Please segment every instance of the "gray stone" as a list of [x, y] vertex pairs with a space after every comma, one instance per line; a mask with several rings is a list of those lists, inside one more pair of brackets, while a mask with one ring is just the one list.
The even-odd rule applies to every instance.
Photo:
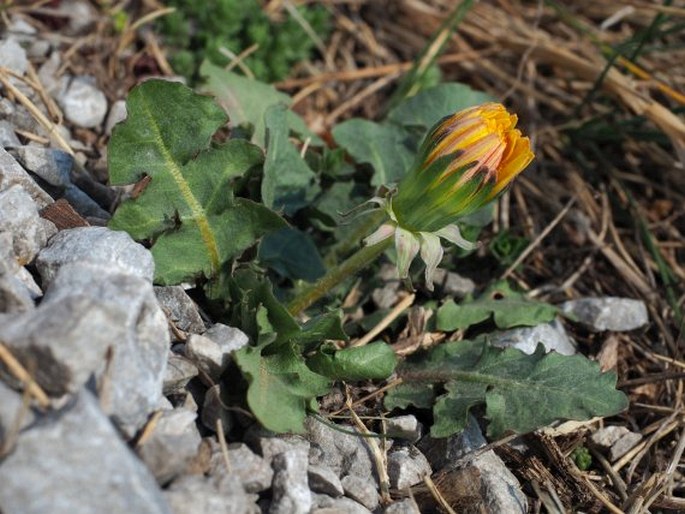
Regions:
[[244, 347], [248, 344], [249, 340], [248, 336], [239, 329], [225, 325], [221, 323], [216, 323], [209, 328], [203, 335], [217, 343], [225, 354], [229, 354]]
[[245, 441], [261, 455], [267, 462], [271, 463], [273, 459], [277, 454], [298, 449], [302, 449], [309, 453], [310, 450], [310, 442], [303, 437], [298, 435], [291, 435], [287, 434], [277, 435], [262, 428], [257, 425], [253, 425], [245, 434]]
[[126, 321], [120, 312], [111, 313], [103, 302], [95, 302], [91, 297], [74, 295], [49, 305], [42, 305], [35, 311], [13, 316], [11, 320], [0, 324], [0, 338], [24, 367], [31, 371], [34, 378], [47, 394], [55, 397], [78, 391], [94, 372], [103, 372], [107, 349], [119, 337], [125, 337], [120, 328]]
[[20, 185], [14, 185], [0, 192], [0, 232], [7, 232], [12, 234], [12, 246], [15, 260], [22, 266], [33, 261], [36, 255], [47, 242], [47, 236], [44, 225], [41, 221], [36, 204], [28, 193]]
[[224, 353], [219, 345], [209, 338], [196, 334], [191, 334], [186, 343], [185, 348], [185, 355], [189, 359], [196, 365], [201, 372], [201, 376], [204, 380], [208, 380], [209, 384], [216, 382], [230, 362], [230, 356]]
[[[148, 279], [133, 275], [116, 267], [112, 268], [83, 262], [71, 262], [62, 266], [53, 278], [41, 304], [41, 308], [63, 303], [70, 298], [89, 298], [93, 305], [98, 304], [106, 309], [107, 316], [96, 331], [104, 334], [107, 347], [111, 347], [112, 356], [106, 371], [103, 396], [107, 399], [102, 403], [122, 431], [131, 436], [145, 423], [149, 414], [153, 411], [161, 398], [169, 345], [166, 319], [157, 302], [151, 284]], [[71, 343], [64, 344], [77, 354], [83, 350]], [[94, 335], [85, 331], [77, 336], [83, 341]], [[82, 313], [74, 312], [74, 319], [82, 318]], [[69, 317], [60, 321], [68, 326]], [[41, 337], [49, 337], [47, 330]]]
[[[270, 489], [274, 473], [269, 463], [265, 459], [254, 453], [245, 443], [232, 443], [227, 446], [229, 473], [237, 476], [240, 480], [244, 488], [247, 493], [257, 493]], [[218, 443], [212, 441], [213, 447], [210, 468], [210, 474], [219, 474], [227, 472], [225, 458]]]
[[22, 432], [12, 453], [7, 456], [0, 467], [0, 511], [28, 514], [88, 514], [101, 511], [105, 505], [109, 514], [158, 514], [169, 513], [169, 509], [152, 475], [121, 439], [107, 417], [100, 409], [97, 400], [84, 389], [63, 410], [45, 415], [30, 429]]
[[105, 210], [87, 194], [74, 184], [69, 184], [62, 193], [62, 197], [69, 202], [74, 209], [83, 217], [87, 219], [92, 225], [103, 225], [111, 218], [111, 214]]
[[[368, 444], [363, 437], [351, 435], [334, 430], [314, 418], [310, 417], [305, 420], [305, 427], [307, 431], [307, 438], [310, 443], [309, 464], [329, 467], [340, 477], [351, 475], [368, 477], [368, 481], [376, 485], [375, 467], [373, 462]], [[345, 430], [356, 431], [353, 426], [344, 426]]]
[[75, 77], [69, 84], [66, 90], [62, 94], [57, 97], [58, 102], [63, 110], [66, 118], [76, 125], [85, 128], [94, 128], [101, 125], [107, 113], [107, 100], [104, 94], [93, 84], [94, 80], [89, 77]]
[[203, 425], [207, 428], [213, 431], [217, 431], [217, 421], [221, 420], [224, 433], [228, 433], [231, 429], [233, 425], [233, 419], [230, 411], [226, 410], [221, 396], [221, 385], [217, 384], [207, 389], [201, 413], [201, 420]]
[[412, 446], [399, 448], [388, 455], [387, 462], [388, 475], [391, 487], [399, 490], [403, 490], [422, 482], [425, 476], [430, 476], [432, 472], [431, 466], [426, 458], [419, 450]]
[[314, 495], [314, 507], [311, 512], [314, 514], [369, 514], [372, 512], [362, 505], [350, 498], [345, 497], [331, 498], [330, 496], [322, 495]]
[[388, 435], [392, 438], [400, 438], [408, 441], [414, 443], [422, 437], [423, 433], [423, 427], [414, 415], [407, 415], [395, 416], [387, 419], [385, 428]]
[[198, 375], [199, 372], [196, 366], [190, 361], [186, 357], [172, 353], [170, 353], [167, 361], [167, 365], [163, 383], [163, 393], [166, 395], [176, 394], [183, 391], [191, 379]]
[[603, 449], [609, 449], [609, 459], [613, 462], [617, 460], [629, 451], [642, 440], [642, 435], [631, 431], [623, 426], [607, 426], [596, 431], [591, 437], [592, 442]]
[[21, 76], [25, 74], [28, 68], [29, 63], [27, 57], [26, 52], [22, 46], [14, 39], [8, 39], [0, 41], [0, 66], [8, 69]]
[[197, 306], [181, 286], [155, 286], [154, 291], [160, 305], [171, 322], [180, 330], [187, 333], [201, 333], [205, 331], [205, 325], [199, 313]]
[[174, 481], [164, 493], [172, 512], [176, 514], [208, 514], [212, 513], [229, 514], [246, 514], [255, 512], [253, 504], [243, 490], [237, 477], [226, 475], [219, 477], [206, 477], [198, 475], [186, 475]]
[[533, 354], [539, 342], [544, 345], [546, 352], [554, 351], [563, 355], [572, 355], [576, 353], [576, 346], [574, 342], [568, 335], [561, 322], [557, 318], [551, 322], [542, 324], [532, 327], [520, 327], [492, 334], [490, 341], [493, 346], [504, 348], [516, 348], [527, 354]]
[[5, 273], [0, 273], [0, 313], [14, 313], [16, 314], [34, 310], [35, 308], [34, 299], [28, 287], [15, 276]]
[[[471, 460], [469, 464], [474, 467], [480, 477], [480, 486], [478, 490], [481, 496], [480, 500], [487, 512], [504, 512], [514, 514], [524, 514], [528, 512], [527, 498], [521, 490], [519, 482], [502, 461], [491, 449]], [[427, 436], [420, 441], [419, 447], [424, 453], [434, 470], [453, 469], [458, 464], [458, 460], [477, 449], [486, 445], [486, 441], [481, 432], [477, 422], [474, 416], [470, 416], [466, 428], [460, 434], [441, 439], [434, 439]]]
[[98, 12], [88, 1], [82, 0], [62, 0], [59, 4], [58, 11], [68, 18], [68, 26], [70, 34], [79, 34], [92, 28], [98, 20]]
[[475, 282], [469, 278], [463, 277], [457, 273], [445, 270], [441, 268], [437, 268], [434, 274], [434, 281], [440, 288], [444, 294], [460, 299], [474, 292], [475, 290]]
[[8, 436], [14, 432], [18, 433], [22, 429], [34, 421], [35, 417], [34, 413], [29, 404], [25, 406], [21, 394], [7, 386], [4, 382], [0, 381], [0, 440], [4, 443], [8, 441]]
[[329, 468], [322, 466], [312, 466], [310, 465], [308, 469], [308, 480], [309, 486], [312, 491], [334, 497], [338, 497], [344, 495], [344, 490], [340, 479], [336, 473]]
[[105, 135], [111, 135], [113, 129], [115, 125], [125, 120], [127, 116], [126, 104], [125, 100], [117, 100], [111, 105], [105, 124]]
[[154, 274], [154, 262], [150, 252], [141, 245], [133, 241], [127, 233], [114, 231], [104, 227], [81, 227], [62, 231], [52, 238], [49, 245], [41, 251], [36, 261], [37, 266], [45, 286], [50, 283], [60, 268], [64, 265], [71, 262], [100, 265], [116, 269], [124, 273], [139, 277], [151, 282]]
[[0, 98], [0, 119], [4, 119], [10, 122], [17, 129], [34, 132], [39, 129], [39, 126], [29, 111], [23, 106], [11, 101], [7, 98]]
[[383, 514], [421, 514], [418, 506], [415, 501], [411, 498], [407, 498], [402, 500], [394, 502], [388, 506], [383, 510]]
[[52, 48], [50, 41], [39, 39], [35, 39], [30, 41], [27, 50], [27, 55], [31, 61], [37, 60], [41, 61], [48, 56]]
[[201, 441], [201, 437], [195, 423], [196, 413], [181, 408], [163, 412], [158, 420], [150, 437], [145, 440], [143, 445], [139, 449], [139, 455], [154, 475], [158, 482], [162, 485], [167, 483], [184, 472], [196, 455]]
[[15, 132], [14, 127], [11, 123], [5, 120], [0, 120], [0, 146], [3, 148], [13, 148], [17, 147], [21, 145], [21, 143]]
[[64, 151], [55, 149], [33, 146], [21, 146], [13, 150], [18, 161], [29, 171], [37, 175], [50, 185], [62, 188], [66, 188], [70, 183], [70, 174], [74, 159], [70, 154]]
[[369, 477], [365, 477], [353, 475], [347, 475], [342, 478], [341, 482], [346, 496], [354, 500], [370, 510], [374, 510], [379, 506], [380, 500], [380, 496], [378, 492], [374, 481], [369, 479]]
[[573, 320], [582, 324], [593, 331], [630, 331], [644, 326], [649, 323], [647, 307], [643, 301], [625, 298], [613, 297], [604, 297], [600, 298], [585, 298], [565, 302], [561, 306], [561, 311], [569, 316]]
[[12, 17], [6, 32], [9, 36], [10, 39], [13, 39], [19, 42], [29, 42], [36, 39], [37, 29], [20, 17], [16, 15]]
[[303, 448], [295, 448], [273, 456], [272, 466], [274, 470], [274, 476], [272, 484], [272, 502], [269, 510], [269, 514], [308, 514], [312, 506], [312, 496], [309, 488], [307, 474], [308, 458], [307, 451]]

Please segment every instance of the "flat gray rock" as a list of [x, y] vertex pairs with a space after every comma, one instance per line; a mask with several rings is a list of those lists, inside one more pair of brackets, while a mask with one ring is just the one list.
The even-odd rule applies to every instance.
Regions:
[[65, 91], [56, 98], [64, 112], [66, 118], [77, 126], [85, 128], [94, 128], [100, 126], [103, 122], [107, 113], [108, 106], [106, 96], [94, 84], [94, 80], [90, 77], [76, 77], [69, 84]]
[[71, 403], [58, 412], [50, 412], [29, 429], [22, 432], [14, 449], [0, 465], [0, 510], [7, 513], [38, 514], [90, 514], [106, 508], [107, 514], [168, 514], [170, 511], [153, 476], [122, 440], [108, 418], [100, 409], [97, 400], [86, 390], [77, 394]]
[[603, 297], [601, 298], [584, 298], [565, 302], [561, 306], [561, 311], [591, 330], [596, 331], [628, 331], [643, 327], [649, 323], [648, 309], [643, 301], [626, 298], [612, 297]]
[[[62, 266], [52, 280], [39, 309], [62, 303], [74, 297], [90, 299], [92, 303], [101, 305], [109, 317], [96, 331], [103, 334], [112, 353], [111, 361], [108, 365], [104, 392], [106, 409], [124, 432], [132, 436], [146, 421], [148, 416], [157, 406], [161, 398], [170, 341], [168, 335], [166, 318], [159, 307], [150, 282], [145, 278], [129, 274], [118, 269], [78, 262], [71, 262]], [[69, 343], [64, 343], [77, 354], [81, 351]], [[79, 336], [83, 340], [94, 335], [86, 332]], [[75, 312], [72, 319], [81, 319], [83, 315]], [[68, 318], [61, 320], [64, 325]], [[45, 337], [49, 337], [49, 332], [45, 332]]]
[[21, 146], [13, 150], [14, 155], [24, 168], [38, 176], [49, 184], [56, 187], [65, 188], [71, 183], [70, 174], [74, 160], [72, 156], [64, 151], [56, 149], [33, 146]]
[[197, 454], [201, 438], [195, 422], [197, 414], [182, 408], [163, 412], [151, 435], [138, 450], [139, 455], [154, 475], [160, 485], [166, 484], [184, 472]]
[[[335, 430], [310, 417], [305, 420], [305, 427], [307, 431], [307, 438], [310, 442], [309, 463], [313, 465], [325, 466], [333, 470], [341, 478], [348, 475], [364, 477], [376, 487], [377, 481], [375, 470], [370, 451], [365, 438], [346, 434]], [[354, 427], [344, 426], [348, 430], [355, 431]]]
[[36, 261], [37, 267], [45, 286], [51, 282], [59, 269], [65, 264], [74, 262], [84, 264], [100, 265], [111, 268], [115, 268], [124, 273], [142, 278], [151, 283], [154, 273], [154, 263], [151, 253], [141, 245], [137, 243], [125, 232], [113, 231], [105, 227], [81, 227], [61, 231], [51, 239], [49, 245], [41, 251]]
[[248, 337], [244, 332], [237, 328], [231, 327], [221, 323], [214, 323], [203, 335], [212, 340], [220, 346], [223, 353], [228, 354], [240, 349], [247, 345], [249, 341]]
[[155, 294], [162, 308], [169, 319], [177, 328], [184, 332], [198, 334], [205, 332], [205, 326], [198, 310], [198, 307], [181, 286], [154, 286]]
[[[274, 473], [269, 463], [265, 459], [254, 453], [245, 443], [232, 443], [228, 445], [228, 464], [231, 474], [238, 476], [244, 488], [247, 493], [258, 493], [268, 490], [271, 486]], [[223, 454], [219, 445], [212, 440], [213, 449], [210, 467], [210, 475], [226, 474], [227, 470], [227, 465]]]
[[416, 448], [412, 446], [398, 448], [389, 454], [387, 460], [387, 468], [390, 485], [393, 489], [403, 490], [422, 482], [425, 476], [429, 476], [433, 473], [431, 467], [425, 456]]
[[15, 39], [11, 38], [0, 41], [0, 67], [8, 68], [8, 69], [21, 76], [26, 73], [29, 64], [25, 50]]
[[196, 475], [185, 475], [172, 483], [168, 489], [164, 491], [164, 495], [171, 509], [174, 514], [249, 514], [257, 512], [255, 503], [250, 501], [237, 478], [226, 474], [222, 478], [207, 477]]
[[310, 465], [308, 469], [308, 480], [310, 489], [314, 492], [327, 495], [335, 498], [344, 495], [344, 490], [341, 481], [337, 474], [329, 468], [322, 466], [314, 466]]
[[15, 185], [21, 186], [31, 197], [36, 204], [38, 209], [42, 209], [54, 201], [49, 194], [42, 190], [29, 174], [4, 148], [0, 147], [0, 191], [6, 190]]
[[391, 417], [386, 419], [386, 431], [389, 436], [393, 438], [400, 438], [413, 443], [419, 440], [423, 434], [423, 427], [414, 415], [409, 414], [407, 415], [403, 415]]
[[215, 383], [219, 378], [224, 370], [228, 365], [230, 361], [230, 355], [224, 353], [219, 345], [211, 339], [202, 335], [196, 334], [191, 334], [186, 342], [185, 349], [185, 356], [198, 367], [201, 372], [201, 378], [209, 378], [209, 383]]
[[344, 497], [332, 498], [325, 495], [315, 495], [314, 500], [314, 507], [311, 512], [313, 514], [371, 514], [371, 511], [359, 503], [350, 498]]
[[30, 407], [24, 408], [22, 394], [8, 387], [4, 382], [0, 381], [0, 441], [7, 441], [8, 436], [15, 430], [20, 430], [34, 421], [35, 417], [33, 410]]
[[69, 202], [72, 207], [82, 216], [88, 220], [91, 224], [95, 225], [105, 223], [111, 218], [111, 214], [103, 209], [97, 202], [77, 186], [69, 183], [62, 193], [62, 197]]
[[394, 502], [388, 506], [383, 510], [383, 514], [421, 514], [418, 506], [415, 501], [411, 498], [407, 498], [402, 500]]
[[22, 144], [16, 134], [14, 127], [11, 123], [6, 120], [0, 120], [0, 147], [5, 148], [3, 149], [19, 147]]
[[346, 496], [354, 500], [369, 510], [374, 510], [380, 505], [380, 497], [375, 483], [366, 477], [351, 475], [347, 475], [342, 478], [341, 482]]
[[551, 322], [538, 325], [531, 327], [520, 327], [495, 333], [491, 335], [490, 343], [494, 346], [502, 348], [515, 348], [527, 354], [533, 354], [539, 342], [543, 344], [546, 352], [554, 351], [563, 355], [572, 355], [576, 353], [576, 347], [575, 343], [568, 335], [561, 322], [557, 318]]
[[185, 356], [169, 353], [163, 384], [163, 394], [168, 395], [179, 393], [183, 391], [191, 379], [197, 376], [199, 372], [197, 367], [190, 361]]
[[309, 514], [312, 506], [312, 495], [309, 488], [307, 475], [308, 457], [305, 448], [296, 448], [274, 455], [272, 463], [274, 474], [272, 485], [272, 500], [269, 510], [269, 514]]
[[39, 215], [37, 205], [29, 194], [20, 185], [13, 185], [0, 193], [0, 232], [9, 232], [12, 236], [12, 246], [15, 259], [21, 266], [32, 262], [37, 254], [47, 244], [47, 233]]

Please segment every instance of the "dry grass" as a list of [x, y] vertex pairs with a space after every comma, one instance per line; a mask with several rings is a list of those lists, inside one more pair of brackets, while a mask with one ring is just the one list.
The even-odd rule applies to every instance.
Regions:
[[[685, 442], [684, 371], [682, 320], [685, 274], [685, 124], [682, 117], [685, 101], [685, 8], [639, 0], [627, 1], [524, 2], [513, 0], [478, 1], [448, 41], [438, 63], [445, 79], [463, 82], [487, 92], [519, 113], [522, 127], [532, 138], [538, 159], [499, 204], [495, 226], [532, 241], [519, 265], [506, 273], [538, 298], [555, 302], [585, 296], [623, 296], [643, 299], [648, 304], [652, 322], [647, 329], [627, 334], [591, 334], [578, 329], [575, 335], [584, 354], [598, 358], [605, 369], [617, 368], [621, 387], [631, 396], [631, 409], [609, 423], [622, 424], [644, 436], [640, 444], [614, 463], [597, 451], [591, 471], [581, 473], [568, 457], [603, 421], [581, 424], [568, 433], [530, 436], [536, 456], [522, 463], [502, 446], [499, 451], [526, 487], [534, 511], [573, 510], [642, 513], [660, 511], [685, 512], [685, 479], [681, 460]], [[352, 115], [378, 119], [391, 93], [455, 3], [449, 0], [323, 0], [334, 15], [335, 28], [319, 58], [302, 64], [279, 87], [296, 98], [295, 108], [314, 130], [325, 135], [335, 123]], [[66, 70], [96, 74], [112, 100], [120, 98], [140, 75], [168, 70], [163, 45], [152, 32], [135, 27], [118, 36], [111, 29], [111, 20], [105, 16], [91, 34], [63, 39]], [[140, 18], [158, 12], [164, 2], [142, 1]], [[266, 7], [271, 13], [302, 2], [271, 0]], [[34, 16], [31, 22], [44, 32], [54, 30]], [[39, 1], [15, 10], [49, 9]], [[434, 477], [436, 488], [446, 477]]]

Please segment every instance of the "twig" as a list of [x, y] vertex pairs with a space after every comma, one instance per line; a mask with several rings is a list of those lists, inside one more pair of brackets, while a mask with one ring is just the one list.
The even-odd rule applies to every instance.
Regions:
[[0, 342], [0, 360], [4, 362], [11, 374], [21, 382], [23, 383], [26, 389], [42, 408], [48, 408], [50, 401], [47, 395], [23, 366], [11, 353], [4, 343]]
[[370, 342], [384, 330], [402, 313], [413, 304], [416, 296], [415, 294], [410, 294], [401, 300], [385, 317], [364, 336], [351, 344], [350, 347], [357, 347], [366, 345]]

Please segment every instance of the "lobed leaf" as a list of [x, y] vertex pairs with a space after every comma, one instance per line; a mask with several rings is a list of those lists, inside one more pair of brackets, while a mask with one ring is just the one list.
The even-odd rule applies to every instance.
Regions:
[[579, 355], [565, 356], [553, 352], [546, 354], [541, 343], [533, 355], [528, 355], [516, 349], [498, 349], [485, 344], [484, 340], [466, 341], [443, 344], [428, 354], [423, 360], [408, 362], [397, 370], [404, 383], [405, 388], [397, 399], [391, 390], [385, 399], [391, 405], [400, 405], [410, 399], [412, 386], [416, 387], [416, 395], [425, 394], [425, 383], [443, 383], [446, 393], [437, 398], [433, 407], [434, 421], [431, 434], [436, 437], [444, 437], [463, 430], [471, 407], [485, 403], [486, 416], [490, 421], [487, 434], [497, 438], [507, 431], [524, 433], [546, 425], [557, 419], [585, 420], [597, 416], [613, 415], [627, 408], [628, 401], [624, 393], [615, 389], [616, 373], [602, 373], [598, 364]]
[[392, 373], [397, 363], [396, 355], [390, 346], [383, 342], [376, 342], [360, 347], [354, 347], [338, 350], [330, 346], [323, 348], [307, 361], [309, 368], [318, 373], [332, 379], [349, 381], [371, 379], [385, 379]]
[[245, 141], [234, 140], [217, 147], [210, 147], [211, 136], [226, 122], [226, 116], [211, 98], [198, 95], [181, 84], [158, 80], [150, 80], [134, 88], [127, 99], [127, 120], [115, 128], [108, 149], [110, 179], [113, 185], [133, 184], [146, 177], [149, 182], [140, 195], [121, 203], [110, 222], [110, 228], [127, 231], [136, 239], [150, 239], [156, 264], [155, 281], [162, 284], [171, 284], [193, 279], [200, 275], [213, 277], [224, 264], [254, 243], [263, 234], [286, 225], [280, 217], [262, 205], [243, 199], [235, 199], [232, 194], [232, 181], [263, 161], [261, 149]]

